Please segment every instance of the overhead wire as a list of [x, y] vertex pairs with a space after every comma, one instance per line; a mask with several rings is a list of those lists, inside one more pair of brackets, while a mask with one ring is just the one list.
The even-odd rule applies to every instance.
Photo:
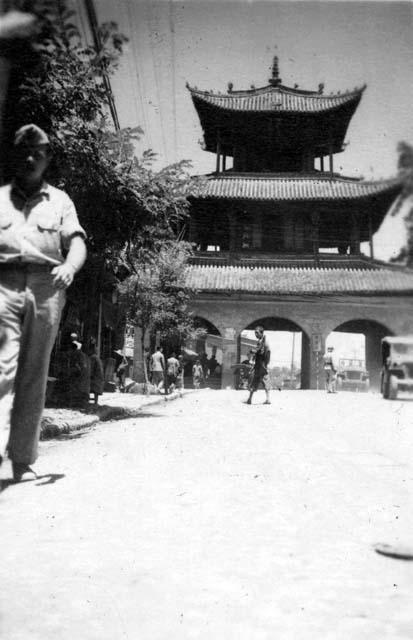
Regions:
[[[160, 43], [159, 32], [159, 22], [158, 24], [156, 14], [151, 12], [151, 4], [147, 3], [147, 22], [149, 29], [149, 37], [152, 60], [158, 108], [157, 110], [160, 123], [161, 139], [164, 155], [168, 165], [169, 163], [169, 157], [162, 114], [161, 95], [158, 71], [159, 67], [157, 59], [156, 45]], [[157, 35], [157, 42], [155, 42], [155, 38]]]
[[[86, 12], [90, 27], [95, 48], [98, 53], [101, 51], [102, 47], [96, 11], [93, 0], [85, 0]], [[116, 132], [120, 130], [120, 126], [118, 116], [116, 105], [114, 99], [109, 76], [102, 62], [101, 69], [102, 77], [109, 108]]]
[[[146, 104], [143, 96], [146, 95], [146, 90], [144, 77], [144, 73], [140, 71], [139, 63], [143, 59], [140, 53], [139, 39], [133, 31], [130, 38], [132, 51], [129, 57], [129, 63], [135, 69], [131, 74], [132, 78], [136, 77], [137, 81], [137, 90], [138, 96], [137, 101], [140, 105], [143, 123], [144, 134], [148, 141], [150, 149], [153, 149], [153, 143], [149, 121], [146, 109]], [[132, 13], [130, 0], [126, 0], [126, 5], [128, 20], [131, 27], [135, 24], [134, 17], [135, 17]], [[136, 86], [134, 82], [132, 82], [134, 96], [136, 96]]]
[[77, 16], [79, 21], [80, 31], [81, 32], [83, 36], [82, 40], [87, 44], [88, 44], [90, 30], [86, 27], [85, 23], [84, 8], [83, 2], [80, 0], [76, 0], [77, 7], [76, 16]]
[[173, 128], [173, 138], [174, 158], [174, 162], [177, 162], [177, 120], [176, 97], [176, 58], [175, 35], [174, 5], [173, 0], [169, 0], [169, 28], [171, 36], [171, 50], [172, 82], [172, 106]]

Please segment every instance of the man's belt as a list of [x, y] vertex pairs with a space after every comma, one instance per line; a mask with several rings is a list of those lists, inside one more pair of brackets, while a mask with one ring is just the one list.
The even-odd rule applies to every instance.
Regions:
[[47, 263], [32, 263], [20, 261], [15, 261], [11, 262], [0, 262], [0, 272], [32, 273], [50, 273], [54, 266], [54, 265]]

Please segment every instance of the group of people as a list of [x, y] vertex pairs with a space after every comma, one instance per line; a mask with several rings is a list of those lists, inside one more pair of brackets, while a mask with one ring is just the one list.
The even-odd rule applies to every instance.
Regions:
[[[165, 358], [162, 347], [158, 346], [153, 354], [148, 358], [147, 363], [149, 381], [161, 392], [162, 390], [166, 395], [176, 389], [183, 390], [184, 386], [184, 379], [186, 363], [182, 354], [176, 355], [176, 352], [172, 352], [166, 360]], [[199, 389], [208, 377], [214, 373], [219, 365], [214, 354], [208, 359], [207, 353], [203, 352], [193, 363], [191, 369], [193, 385], [194, 389]]]
[[172, 392], [176, 389], [183, 390], [184, 386], [184, 363], [182, 353], [177, 358], [175, 352], [172, 352], [166, 360], [161, 346], [158, 346], [155, 351], [149, 359], [148, 365], [148, 373], [149, 381], [156, 387], [159, 392], [163, 390], [166, 395]]
[[104, 389], [104, 371], [102, 362], [97, 353], [96, 341], [92, 338], [85, 350], [77, 333], [72, 333], [68, 342], [61, 349], [57, 363], [57, 379], [50, 401], [63, 406], [86, 408], [89, 404], [91, 394], [93, 395], [94, 405], [98, 404], [98, 399]]

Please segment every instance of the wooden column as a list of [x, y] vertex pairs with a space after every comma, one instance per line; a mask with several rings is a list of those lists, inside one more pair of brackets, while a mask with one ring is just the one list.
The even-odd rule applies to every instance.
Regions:
[[226, 155], [224, 154], [222, 158], [222, 171], [225, 171], [226, 169]]
[[313, 254], [316, 264], [318, 264], [319, 258], [319, 232], [320, 214], [317, 212], [311, 212], [312, 232], [312, 244]]
[[237, 142], [235, 141], [233, 144], [232, 154], [233, 160], [233, 169], [234, 171], [238, 171], [239, 169], [239, 160], [237, 152], [238, 152]]
[[228, 212], [229, 234], [229, 249], [231, 253], [235, 253], [237, 250], [237, 227], [238, 227], [237, 223], [236, 216], [232, 209]]
[[284, 248], [286, 251], [293, 252], [295, 247], [294, 248], [295, 243], [294, 232], [294, 214], [290, 211], [283, 214], [284, 239]]
[[374, 252], [373, 239], [372, 224], [371, 213], [370, 211], [368, 216], [369, 234], [369, 238], [370, 254], [370, 258], [374, 260]]
[[221, 130], [217, 129], [217, 139], [216, 150], [217, 148], [216, 157], [216, 173], [219, 173], [220, 169], [221, 146], [220, 131]]
[[328, 126], [328, 144], [329, 164], [329, 171], [331, 175], [334, 172], [333, 153], [333, 143], [331, 129], [331, 121]]
[[324, 171], [324, 157], [322, 156], [320, 156], [320, 169], [323, 173]]
[[354, 255], [360, 254], [360, 232], [358, 214], [354, 213], [352, 216], [351, 240], [350, 245], [350, 253]]
[[198, 237], [197, 220], [192, 216], [191, 215], [189, 222], [189, 241], [193, 243], [197, 243], [198, 241]]

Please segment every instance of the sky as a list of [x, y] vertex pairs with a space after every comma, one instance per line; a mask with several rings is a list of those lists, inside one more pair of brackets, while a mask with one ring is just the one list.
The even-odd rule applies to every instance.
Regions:
[[[184, 159], [191, 160], [193, 175], [215, 171], [215, 155], [201, 150], [202, 130], [185, 82], [202, 89], [225, 92], [230, 80], [236, 90], [267, 85], [274, 55], [278, 55], [280, 74], [283, 84], [315, 91], [321, 81], [325, 84], [324, 94], [334, 93], [367, 84], [360, 104], [351, 122], [345, 140], [348, 144], [344, 152], [335, 156], [335, 170], [345, 175], [375, 179], [391, 177], [397, 173], [397, 144], [401, 139], [413, 143], [413, 119], [410, 114], [413, 101], [412, 63], [413, 55], [413, 4], [409, 2], [343, 2], [220, 0], [161, 1], [157, 0], [94, 0], [99, 22], [114, 21], [129, 39], [119, 68], [111, 80], [121, 127], [140, 125], [145, 130], [137, 153], [151, 147], [158, 155], [156, 168]], [[403, 209], [396, 217], [388, 215], [374, 239], [375, 257], [386, 260], [397, 254], [405, 239]], [[281, 340], [278, 350], [283, 359], [291, 358], [291, 333], [288, 341]], [[362, 349], [357, 336], [349, 354]], [[73, 0], [82, 17], [83, 0]], [[84, 14], [80, 25], [87, 36], [87, 22]], [[339, 350], [343, 336], [339, 334], [336, 346]]]

